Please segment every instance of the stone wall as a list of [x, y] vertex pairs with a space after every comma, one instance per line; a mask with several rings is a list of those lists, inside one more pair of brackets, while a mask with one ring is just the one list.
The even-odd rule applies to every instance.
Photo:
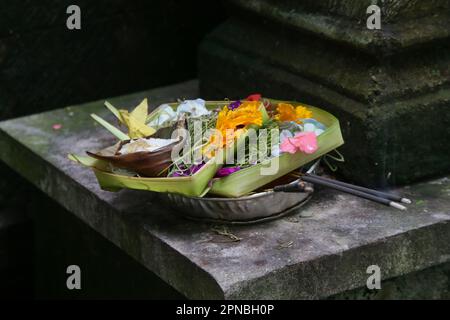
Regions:
[[[218, 3], [201, 4], [201, 2], [125, 0], [76, 1], [45, 0], [39, 1], [6, 1], [0, 9], [0, 119], [2, 119], [83, 102], [110, 96], [115, 96], [194, 78], [196, 74], [196, 49], [201, 38], [223, 19], [223, 13]], [[66, 8], [71, 4], [77, 4], [81, 9], [81, 30], [69, 31], [66, 26]]]
[[[450, 113], [446, 111], [450, 105], [450, 4], [447, 0], [426, 1], [320, 1], [307, 1], [233, 0], [233, 17], [217, 28], [203, 42], [200, 52], [199, 78], [201, 94], [208, 98], [239, 98], [255, 91], [278, 99], [295, 100], [329, 110], [339, 118], [345, 142], [341, 150], [346, 160], [337, 173], [357, 183], [381, 187], [405, 184], [448, 172], [450, 159], [448, 140], [450, 136]], [[366, 26], [366, 8], [372, 3], [380, 3], [382, 30], [369, 30]]]
[[[146, 1], [106, 0], [92, 1], [84, 0], [70, 1], [66, 0], [8, 1], [0, 3], [0, 120], [113, 96], [139, 91], [196, 77], [196, 64], [197, 46], [205, 34], [224, 19], [224, 14], [219, 2], [178, 1], [174, 0]], [[30, 272], [14, 272], [14, 270], [29, 270], [32, 266], [32, 245], [33, 239], [29, 216], [38, 212], [27, 200], [33, 195], [39, 199], [40, 195], [25, 181], [0, 162], [0, 264], [0, 288], [5, 295], [26, 295], [22, 289], [27, 288], [30, 296], [29, 280], [20, 276]], [[69, 31], [66, 26], [66, 9], [71, 3], [81, 7], [81, 30]], [[24, 243], [24, 250], [15, 250]]]

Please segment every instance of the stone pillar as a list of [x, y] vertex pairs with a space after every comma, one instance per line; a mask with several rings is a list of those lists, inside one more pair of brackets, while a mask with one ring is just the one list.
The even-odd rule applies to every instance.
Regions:
[[[281, 0], [233, 0], [230, 10], [233, 16], [208, 36], [201, 46], [199, 56], [199, 75], [202, 96], [213, 99], [242, 97], [257, 90], [266, 96], [283, 99], [293, 99], [326, 109], [339, 117], [346, 144], [340, 149], [347, 161], [338, 171], [351, 180], [364, 184], [382, 186], [408, 183], [418, 179], [447, 172], [450, 166], [450, 0], [392, 0], [378, 1], [356, 0], [297, 1]], [[381, 7], [381, 30], [369, 30], [366, 23], [368, 6], [375, 3]]]

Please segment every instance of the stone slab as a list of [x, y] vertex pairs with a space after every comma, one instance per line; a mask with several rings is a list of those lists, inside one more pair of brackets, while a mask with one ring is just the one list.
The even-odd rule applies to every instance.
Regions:
[[[127, 190], [112, 193], [100, 190], [92, 172], [69, 161], [66, 156], [69, 152], [82, 153], [86, 150], [97, 149], [112, 143], [114, 139], [90, 119], [89, 114], [94, 112], [113, 120], [102, 106], [103, 100], [83, 105], [75, 106], [7, 121], [0, 123], [0, 158], [87, 224], [189, 298], [261, 299], [266, 298], [282, 299], [318, 298], [325, 297], [365, 285], [367, 277], [366, 268], [374, 263], [380, 266], [384, 280], [450, 261], [450, 177], [445, 177], [395, 190], [415, 200], [407, 212], [402, 212], [349, 196], [325, 190], [318, 191], [302, 213], [311, 217], [302, 219], [298, 214], [265, 224], [229, 227], [229, 231], [242, 239], [237, 243], [214, 232], [212, 225], [184, 220], [156, 201], [152, 193]], [[112, 103], [121, 107], [131, 107], [144, 97], [148, 97], [153, 106], [177, 98], [197, 97], [198, 93], [197, 82], [191, 82], [112, 99]], [[51, 129], [54, 123], [62, 123], [62, 129], [57, 131]]]

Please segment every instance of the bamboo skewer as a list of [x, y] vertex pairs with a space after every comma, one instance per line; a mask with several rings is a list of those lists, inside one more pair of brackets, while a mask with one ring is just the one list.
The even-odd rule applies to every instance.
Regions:
[[354, 185], [340, 181], [336, 180], [329, 179], [324, 177], [312, 174], [307, 173], [306, 176], [309, 176], [323, 181], [327, 181], [331, 183], [352, 189], [360, 191], [380, 197], [388, 199], [393, 201], [400, 202], [407, 204], [411, 204], [411, 200], [403, 197], [375, 190], [359, 186]]
[[402, 210], [406, 210], [406, 207], [398, 203], [388, 199], [372, 194], [352, 188], [347, 187], [339, 184], [335, 184], [333, 180], [323, 180], [313, 176], [309, 175], [305, 175], [301, 177], [301, 180], [315, 184], [320, 185], [334, 189], [361, 197], [375, 202], [396, 208]]

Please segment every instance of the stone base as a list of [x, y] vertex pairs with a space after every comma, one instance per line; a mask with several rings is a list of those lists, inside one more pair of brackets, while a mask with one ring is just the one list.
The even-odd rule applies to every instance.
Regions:
[[8, 215], [3, 212], [0, 216], [0, 299], [15, 299], [32, 298], [33, 290], [33, 230], [31, 222], [17, 221], [11, 221], [11, 224], [3, 225]]
[[[33, 203], [43, 210], [35, 217], [34, 228], [34, 268], [27, 271], [33, 275], [33, 281], [28, 285], [34, 287], [34, 299], [151, 299], [184, 299], [184, 297], [154, 274], [148, 270], [85, 224], [43, 194], [38, 198], [33, 199]], [[66, 286], [67, 277], [66, 268], [74, 263], [81, 268], [81, 290], [68, 290]]]
[[[186, 297], [192, 299], [315, 299], [324, 298], [365, 286], [368, 275], [366, 271], [368, 266], [375, 264], [381, 268], [381, 280], [388, 280], [449, 262], [450, 256], [450, 176], [393, 190], [413, 200], [406, 213], [332, 190], [317, 190], [308, 205], [290, 216], [263, 224], [229, 227], [228, 231], [243, 240], [231, 243], [229, 238], [217, 233], [211, 224], [197, 223], [181, 218], [146, 191], [124, 190], [114, 193], [101, 190], [92, 171], [73, 163], [67, 157], [68, 153], [82, 154], [87, 150], [98, 150], [114, 142], [114, 138], [102, 127], [93, 125], [90, 114], [95, 113], [112, 122], [115, 117], [105, 108], [102, 100], [83, 105], [47, 112], [0, 123], [0, 159], [11, 167], [77, 217], [69, 217], [66, 211], [39, 202], [31, 203], [32, 207], [39, 209], [45, 213], [37, 215], [36, 235], [41, 237], [36, 244], [41, 258], [36, 261], [36, 270], [45, 270], [40, 276], [38, 289], [43, 288], [42, 296], [55, 297], [63, 290], [66, 278], [65, 269], [69, 263], [81, 265], [83, 277], [82, 292], [63, 293], [77, 297], [140, 297], [142, 291], [162, 295], [161, 288], [153, 288], [151, 277], [145, 277], [146, 268]], [[135, 105], [145, 97], [150, 98], [151, 107], [180, 98], [194, 98], [198, 96], [197, 81], [109, 99], [113, 105], [123, 108]], [[131, 256], [144, 267], [140, 272], [122, 259], [125, 254]], [[114, 250], [99, 236], [87, 231], [92, 229], [118, 247]], [[57, 121], [64, 125], [60, 131], [53, 130], [52, 125]], [[135, 292], [130, 287], [134, 284], [145, 286]]]
[[435, 299], [450, 299], [450, 263], [445, 263], [440, 265], [406, 275], [381, 282], [381, 290], [370, 290], [366, 288], [361, 288], [338, 294], [327, 299], [350, 300], [390, 300]]
[[450, 46], [444, 42], [437, 42], [432, 46], [381, 58], [336, 42], [324, 40], [273, 22], [255, 17], [246, 19], [234, 18], [222, 25], [207, 37], [200, 49], [199, 64], [200, 89], [202, 97], [218, 99], [242, 97], [254, 92], [260, 92], [266, 96], [282, 99], [293, 99], [323, 108], [335, 114], [340, 120], [345, 142], [341, 150], [347, 161], [338, 171], [348, 178], [362, 184], [383, 186], [409, 183], [418, 179], [443, 173], [449, 170], [450, 154], [447, 141], [450, 134], [450, 114], [446, 111], [450, 105]]

